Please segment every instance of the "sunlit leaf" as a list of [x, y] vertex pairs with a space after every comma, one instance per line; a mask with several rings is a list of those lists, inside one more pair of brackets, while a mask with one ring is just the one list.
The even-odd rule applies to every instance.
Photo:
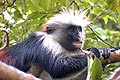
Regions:
[[106, 0], [106, 3], [109, 5], [115, 1], [116, 0]]
[[106, 4], [104, 0], [97, 0], [99, 4], [100, 4], [103, 8]]
[[118, 22], [120, 25], [120, 14], [118, 17]]
[[90, 0], [81, 0], [84, 2], [90, 2]]
[[40, 11], [40, 6], [38, 0], [29, 0], [36, 9], [39, 13]]
[[92, 58], [88, 58], [88, 73], [87, 80], [101, 80], [102, 70], [103, 72], [101, 61], [97, 58], [95, 57], [94, 61], [93, 62]]
[[119, 5], [117, 8], [118, 13], [120, 14], [120, 2]]
[[98, 14], [103, 11], [102, 10], [100, 7], [94, 7], [93, 10], [95, 14]]
[[109, 17], [109, 15], [104, 15], [106, 16], [102, 16], [103, 21], [104, 19], [105, 24], [107, 24]]

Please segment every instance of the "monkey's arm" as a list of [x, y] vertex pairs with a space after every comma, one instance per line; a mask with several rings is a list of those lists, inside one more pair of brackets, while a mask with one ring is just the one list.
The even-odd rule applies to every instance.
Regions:
[[66, 56], [64, 55], [58, 58], [53, 62], [49, 63], [51, 64], [45, 65], [48, 66], [44, 69], [50, 74], [50, 76], [55, 79], [57, 78], [57, 79], [70, 77], [80, 73], [87, 65], [87, 58], [84, 56]]
[[[87, 64], [87, 57], [84, 53], [80, 52], [81, 53], [78, 53], [70, 55], [59, 55], [53, 58], [52, 57], [48, 58], [46, 58], [48, 59], [43, 61], [47, 61], [49, 63], [45, 63], [44, 68], [46, 71], [47, 72], [49, 73], [51, 77], [56, 79], [74, 77], [78, 75], [79, 75], [86, 70]], [[94, 49], [96, 52], [94, 52], [96, 56], [98, 57], [100, 57], [96, 55], [96, 54], [100, 54], [98, 50], [99, 49], [93, 48], [92, 53]], [[49, 59], [49, 62], [48, 60]]]
[[[100, 54], [101, 55], [96, 54], [100, 57], [100, 59], [103, 65], [107, 65], [107, 64], [116, 62], [120, 62], [120, 48], [119, 50], [115, 50], [107, 48], [97, 48]], [[92, 49], [93, 48], [89, 48], [85, 50], [90, 51], [92, 50]], [[98, 51], [94, 50], [93, 51], [93, 53], [96, 53]]]

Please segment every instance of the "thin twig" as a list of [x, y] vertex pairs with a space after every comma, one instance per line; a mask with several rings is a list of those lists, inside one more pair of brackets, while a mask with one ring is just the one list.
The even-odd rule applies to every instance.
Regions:
[[78, 5], [75, 1], [76, 0], [74, 0], [74, 4], [75, 4], [78, 10], [80, 10], [79, 6]]
[[0, 28], [0, 33], [2, 31], [5, 33], [6, 37], [6, 42], [2, 48], [0, 48], [1, 49], [2, 49], [9, 46], [9, 35], [8, 31], [4, 28]]
[[23, 26], [22, 25], [21, 36], [22, 42], [24, 39], [24, 32], [26, 32], [25, 29], [27, 25], [28, 20], [26, 18], [26, 0], [22, 0], [23, 2], [23, 13], [25, 17], [24, 19], [26, 20]]
[[105, 41], [95, 33], [95, 31], [89, 26], [88, 25], [89, 28], [97, 37], [98, 38], [103, 42], [108, 45], [112, 48], [116, 48], [115, 49], [117, 48], [115, 47], [107, 42], [108, 41]]
[[76, 0], [74, 0], [68, 5], [67, 10], [72, 4], [76, 4], [75, 5], [77, 8], [77, 10], [81, 10], [80, 9], [78, 5], [75, 1]]
[[91, 51], [83, 50], [80, 48], [78, 49], [86, 55], [90, 55], [91, 53]]
[[88, 25], [89, 29], [94, 33], [92, 34], [95, 34], [97, 38], [98, 38], [103, 42], [112, 48], [118, 49], [116, 47], [110, 44], [106, 41], [105, 41], [95, 33], [95, 32], [90, 26], [90, 25], [95, 23], [98, 18], [103, 14], [104, 10], [111, 8], [110, 7], [109, 5], [108, 7], [104, 9], [101, 13], [99, 13], [95, 19]]
[[2, 15], [2, 13], [6, 10], [8, 9], [6, 8], [13, 6], [11, 5], [15, 5], [13, 4], [17, 1], [16, 0], [12, 0], [12, 3], [7, 5], [2, 11], [1, 13], [0, 11], [0, 15]]
[[6, 7], [11, 7], [13, 4], [14, 6], [14, 4], [16, 0], [12, 0], [12, 1], [13, 2]]

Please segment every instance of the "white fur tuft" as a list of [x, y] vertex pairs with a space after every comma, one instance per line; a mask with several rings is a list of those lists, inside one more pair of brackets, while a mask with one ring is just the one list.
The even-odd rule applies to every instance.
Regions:
[[49, 19], [47, 23], [48, 25], [51, 24], [69, 24], [76, 25], [84, 27], [88, 25], [89, 23], [89, 21], [83, 17], [86, 17], [84, 16], [86, 12], [85, 10], [84, 12], [69, 10], [65, 10], [61, 12], [60, 13], [55, 15], [54, 17], [50, 18], [50, 21]]

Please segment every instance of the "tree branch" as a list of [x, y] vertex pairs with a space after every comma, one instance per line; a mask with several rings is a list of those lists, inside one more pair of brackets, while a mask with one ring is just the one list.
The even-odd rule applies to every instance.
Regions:
[[12, 0], [12, 3], [7, 5], [2, 11], [1, 13], [0, 11], [0, 16], [6, 9], [7, 11], [7, 8], [12, 6], [12, 4], [13, 6], [16, 0]]
[[116, 69], [110, 77], [109, 80], [120, 80], [120, 67]]
[[108, 63], [120, 62], [120, 48], [119, 50], [113, 51], [110, 52], [110, 57], [107, 59], [102, 58], [104, 57], [100, 57], [100, 59], [103, 65], [110, 64]]
[[108, 45], [112, 48], [116, 49], [116, 47], [110, 44], [106, 41], [105, 41], [95, 33], [95, 31], [89, 26], [88, 25], [89, 29], [94, 33], [92, 34], [96, 34], [94, 35], [101, 40], [103, 42]]
[[6, 41], [5, 45], [1, 48], [0, 49], [4, 48], [9, 46], [9, 35], [8, 31], [4, 28], [0, 28], [0, 33], [1, 31], [5, 33], [6, 37]]
[[106, 41], [105, 41], [95, 33], [95, 32], [90, 26], [90, 25], [95, 23], [98, 18], [103, 14], [105, 10], [109, 9], [110, 7], [114, 2], [114, 0], [111, 4], [100, 13], [99, 13], [93, 21], [89, 24], [88, 25], [89, 29], [93, 32], [93, 35], [94, 33], [96, 37], [106, 44], [112, 48], [117, 49], [116, 47], [110, 44]]
[[[108, 52], [109, 55], [107, 59], [104, 59], [103, 55], [104, 53], [107, 54], [106, 52], [103, 52], [105, 48], [104, 48], [100, 50], [100, 61], [101, 61], [103, 65], [105, 65], [116, 62], [120, 62], [120, 49], [118, 50], [113, 50], [109, 49], [111, 50]], [[81, 52], [85, 53], [86, 56], [90, 56], [88, 55], [92, 54], [92, 52], [87, 50], [84, 50], [80, 49]], [[98, 47], [98, 49], [99, 49], [99, 48]]]
[[4, 63], [0, 62], [0, 80], [42, 80], [37, 78], [36, 78], [30, 74], [25, 73], [11, 66], [9, 66]]
[[79, 6], [76, 2], [75, 0], [74, 0], [68, 5], [67, 10], [72, 4], [76, 4], [75, 5], [77, 8], [77, 10], [80, 10]]

